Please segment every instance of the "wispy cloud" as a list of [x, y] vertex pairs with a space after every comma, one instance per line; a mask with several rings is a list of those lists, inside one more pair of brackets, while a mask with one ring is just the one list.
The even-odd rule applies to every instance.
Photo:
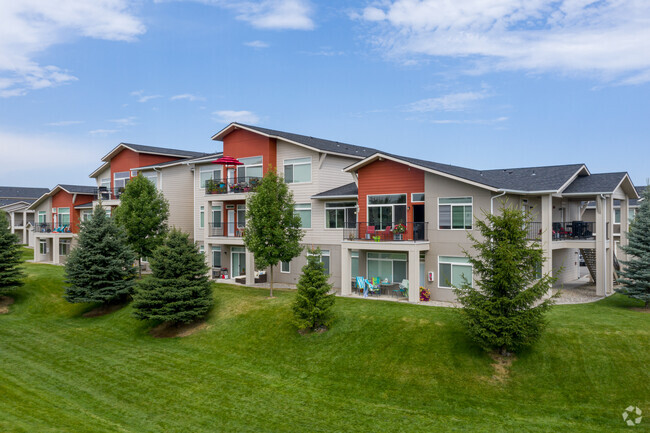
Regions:
[[262, 0], [254, 1], [250, 0], [246, 1], [232, 0], [196, 0], [204, 3], [214, 5], [228, 9], [233, 10], [236, 14], [237, 19], [247, 22], [256, 28], [265, 29], [311, 30], [316, 26], [312, 20], [313, 8], [311, 4], [308, 0]]
[[270, 45], [266, 42], [258, 40], [253, 40], [255, 41], [244, 42], [244, 45], [249, 47], [256, 48], [268, 48]]
[[319, 50], [315, 51], [303, 51], [300, 53], [313, 56], [323, 56], [327, 57], [340, 56], [345, 54], [345, 52], [340, 50], [336, 50], [329, 47], [323, 47]]
[[607, 82], [637, 84], [650, 81], [650, 2], [637, 1], [543, 0], [457, 1], [443, 2], [435, 0], [382, 0], [354, 14], [353, 18], [369, 23], [373, 32], [368, 39], [390, 58], [402, 61], [424, 56], [448, 57], [464, 61], [467, 68], [479, 73], [500, 70], [527, 70], [537, 72], [558, 72], [564, 74], [591, 74]]
[[485, 89], [479, 92], [466, 92], [452, 93], [437, 97], [419, 100], [409, 104], [405, 107], [406, 111], [415, 112], [427, 112], [440, 111], [449, 112], [464, 111], [469, 108], [477, 101], [487, 98], [492, 95]]
[[260, 119], [256, 114], [250, 111], [246, 111], [244, 110], [240, 111], [230, 110], [221, 110], [213, 112], [214, 120], [223, 123], [238, 122], [254, 124], [258, 123]]
[[69, 72], [60, 66], [40, 64], [34, 59], [53, 45], [67, 42], [76, 37], [88, 37], [98, 39], [117, 41], [130, 41], [145, 31], [145, 27], [133, 14], [127, 0], [101, 0], [89, 2], [74, 0], [62, 0], [54, 2], [50, 0], [31, 0], [27, 1], [3, 1], [0, 10], [0, 19], [2, 23], [0, 27], [0, 97], [7, 97], [23, 95], [31, 90], [40, 89], [72, 82], [78, 79]]
[[139, 91], [135, 91], [131, 92], [131, 95], [136, 97], [137, 98], [137, 102], [141, 103], [145, 103], [153, 99], [160, 98], [163, 96], [158, 94], [150, 95], [145, 95], [145, 92], [142, 90], [137, 90]]
[[138, 119], [134, 116], [124, 118], [114, 119], [108, 120], [111, 122], [116, 124], [120, 127], [126, 127], [136, 125], [136, 124], [135, 120]]
[[99, 135], [103, 136], [115, 133], [119, 131], [116, 129], [97, 129], [89, 131], [89, 134], [94, 135]]
[[205, 101], [204, 97], [187, 93], [183, 94], [175, 95], [171, 97], [170, 98], [171, 101], [183, 100], [187, 100], [192, 102], [197, 101]]
[[504, 116], [496, 118], [488, 119], [433, 119], [425, 120], [426, 122], [436, 124], [467, 124], [490, 125], [505, 122], [510, 118]]
[[46, 124], [48, 126], [55, 126], [59, 127], [85, 123], [83, 121], [77, 120], [68, 120], [66, 121], [51, 122]]

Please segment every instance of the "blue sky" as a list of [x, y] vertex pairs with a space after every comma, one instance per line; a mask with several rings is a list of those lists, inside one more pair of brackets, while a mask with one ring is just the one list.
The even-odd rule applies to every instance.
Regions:
[[58, 183], [90, 184], [89, 173], [100, 165], [100, 158], [121, 141], [210, 152], [221, 148], [209, 138], [232, 120], [382, 149], [390, 152], [473, 168], [498, 168], [585, 162], [592, 172], [628, 171], [636, 184], [645, 184], [650, 172], [650, 2], [570, 0], [427, 0], [333, 1], [283, 0], [241, 1], [219, 0], [186, 1], [68, 0], [24, 0], [0, 4], [0, 185], [52, 187]]

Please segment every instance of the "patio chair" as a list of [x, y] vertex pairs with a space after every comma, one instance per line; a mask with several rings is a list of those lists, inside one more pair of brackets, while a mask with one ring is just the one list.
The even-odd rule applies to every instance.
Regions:
[[365, 280], [366, 288], [364, 291], [364, 297], [367, 297], [367, 294], [375, 294], [379, 295], [380, 293], [380, 286], [377, 284], [373, 284], [375, 278], [373, 278], [373, 282], [371, 282], [367, 279]]
[[367, 297], [367, 291], [363, 276], [357, 276], [356, 279], [356, 287], [359, 293], [360, 294], [364, 293], [364, 297]]
[[375, 235], [375, 226], [369, 226], [371, 225], [367, 226], [366, 235], [366, 239], [370, 239], [371, 237]]
[[384, 239], [387, 240], [389, 239], [391, 234], [392, 234], [392, 228], [389, 224], [381, 234]]
[[397, 296], [408, 297], [409, 280], [405, 279], [399, 284], [398, 288], [393, 290], [393, 293]]

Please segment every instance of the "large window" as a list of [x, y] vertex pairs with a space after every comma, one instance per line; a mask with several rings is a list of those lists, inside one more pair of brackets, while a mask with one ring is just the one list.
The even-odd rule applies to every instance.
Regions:
[[216, 205], [211, 207], [212, 213], [212, 226], [213, 230], [212, 235], [221, 236], [223, 235], [222, 228], [222, 209], [221, 205]]
[[325, 207], [326, 219], [325, 217], [326, 228], [352, 228], [356, 227], [356, 202], [332, 202], [330, 203], [325, 203]]
[[350, 252], [351, 258], [351, 276], [354, 278], [360, 275], [359, 272], [359, 251], [352, 251]]
[[69, 254], [71, 245], [71, 240], [69, 239], [60, 239], [59, 242], [59, 254], [62, 256], [66, 256]]
[[246, 182], [250, 180], [250, 178], [262, 178], [263, 174], [263, 160], [262, 156], [256, 156], [258, 157], [240, 158], [239, 157], [239, 161], [244, 164], [237, 168], [239, 182]]
[[460, 198], [439, 198], [438, 202], [439, 206], [439, 229], [472, 229], [473, 220], [472, 199], [471, 197], [462, 197]]
[[219, 246], [212, 246], [212, 266], [218, 268], [222, 267], [221, 266], [221, 247]]
[[439, 264], [438, 287], [445, 288], [460, 287], [464, 282], [463, 276], [467, 279], [470, 285], [473, 285], [472, 267], [468, 259], [464, 257], [439, 256]]
[[369, 195], [367, 198], [368, 225], [377, 227], [381, 229], [396, 224], [406, 224], [406, 194], [393, 194], [391, 195]]
[[114, 188], [116, 192], [121, 192], [125, 188], [126, 184], [130, 178], [130, 173], [131, 172], [128, 171], [124, 172], [118, 172], [114, 173]]
[[93, 210], [82, 210], [81, 213], [81, 221], [84, 222], [90, 220], [92, 217]]
[[59, 225], [62, 226], [69, 226], [70, 224], [70, 209], [71, 208], [68, 207], [64, 208], [58, 208], [58, 217]]
[[246, 205], [244, 204], [239, 204], [241, 205], [237, 205], [237, 227], [239, 228], [243, 228], [245, 227], [246, 219]]
[[158, 187], [158, 173], [155, 171], [148, 171], [146, 172], [142, 172], [142, 175], [151, 182], [152, 182], [154, 186]]
[[306, 158], [300, 158], [284, 160], [284, 179], [286, 183], [304, 183], [311, 182], [311, 156]]
[[46, 211], [38, 211], [38, 222], [39, 224], [43, 224], [46, 223]]
[[211, 180], [222, 180], [221, 168], [217, 168], [213, 167], [205, 167], [201, 168], [199, 173], [200, 179], [200, 188], [205, 188], [206, 184], [206, 181]]
[[396, 283], [400, 283], [407, 278], [407, 254], [403, 253], [385, 253], [367, 252], [367, 260], [368, 278], [379, 278], [381, 282]]
[[294, 209], [296, 215], [300, 216], [302, 222], [301, 227], [304, 228], [311, 228], [311, 204], [310, 203], [306, 204], [296, 204]]

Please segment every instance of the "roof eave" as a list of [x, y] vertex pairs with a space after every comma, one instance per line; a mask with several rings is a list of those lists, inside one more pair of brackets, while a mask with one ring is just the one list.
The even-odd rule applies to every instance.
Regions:
[[353, 194], [355, 195], [349, 194], [351, 195], [340, 195], [326, 196], [322, 196], [314, 195], [316, 196], [311, 196], [311, 199], [321, 200], [336, 199], [341, 199], [358, 198], [358, 194]]

